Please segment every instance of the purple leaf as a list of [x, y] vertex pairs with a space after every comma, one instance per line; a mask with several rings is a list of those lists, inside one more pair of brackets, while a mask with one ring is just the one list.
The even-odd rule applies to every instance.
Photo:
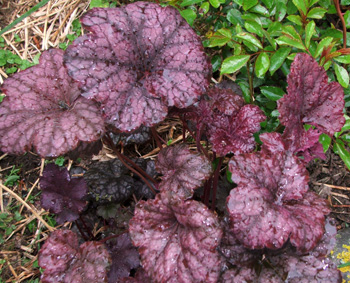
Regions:
[[40, 179], [40, 187], [42, 191], [41, 198], [41, 206], [45, 209], [57, 215], [56, 222], [62, 224], [67, 221], [71, 222], [77, 219], [80, 213], [84, 208], [86, 204], [84, 197], [86, 196], [88, 189], [87, 185], [83, 178], [77, 178], [71, 179], [68, 170], [65, 168], [61, 169], [56, 165], [52, 163], [46, 165], [44, 170], [43, 175]]
[[84, 178], [87, 182], [90, 188], [89, 190], [89, 194], [97, 204], [103, 204], [112, 202], [115, 203], [120, 203], [125, 201], [132, 195], [134, 182], [133, 178], [128, 175], [124, 175], [129, 171], [122, 163], [119, 159], [114, 159], [109, 161], [96, 163], [91, 166], [88, 171], [84, 174]]
[[163, 193], [157, 195], [155, 199], [139, 202], [135, 210], [135, 214], [129, 223], [129, 231], [133, 244], [138, 247], [140, 252], [142, 265], [153, 281], [158, 282], [217, 282], [221, 267], [221, 258], [217, 252], [216, 249], [221, 239], [222, 233], [219, 222], [216, 215], [207, 208], [204, 204], [191, 200], [186, 201], [170, 199]]
[[108, 274], [108, 282], [113, 283], [124, 277], [128, 277], [131, 269], [137, 268], [140, 264], [139, 255], [136, 249], [132, 245], [129, 234], [124, 233], [117, 238], [117, 242], [109, 244], [109, 249], [112, 256], [112, 264], [110, 270]]
[[163, 175], [161, 183], [159, 185], [159, 189], [163, 191], [171, 191], [179, 197], [186, 199], [192, 197], [194, 189], [198, 188], [205, 180], [209, 178], [212, 170], [211, 164], [206, 158], [206, 157], [197, 153], [192, 153], [186, 145], [181, 144], [176, 146], [163, 148], [158, 155], [156, 166], [157, 170]]
[[68, 48], [65, 55], [65, 62], [72, 77], [79, 82], [84, 92], [84, 97], [93, 98], [101, 102], [108, 122], [123, 131], [129, 131], [137, 128], [142, 124], [146, 126], [152, 126], [166, 118], [168, 106], [187, 107], [194, 103], [205, 90], [208, 85], [211, 74], [211, 67], [203, 48], [200, 39], [181, 16], [177, 10], [172, 7], [162, 7], [158, 4], [139, 1], [120, 8], [112, 8], [108, 9], [96, 8], [91, 10], [82, 17], [82, 25], [91, 33], [78, 38]]
[[[303, 53], [298, 53], [291, 66], [291, 70], [287, 80], [288, 83], [287, 94], [278, 101], [278, 110], [280, 114], [280, 123], [287, 127], [283, 136], [289, 140], [288, 147], [295, 152], [303, 152], [308, 149], [307, 160], [311, 159], [313, 155], [322, 157], [323, 152], [320, 151], [321, 147], [315, 145], [320, 133], [326, 133], [331, 136], [336, 132], [340, 131], [345, 122], [345, 118], [343, 117], [344, 99], [343, 90], [339, 83], [335, 82], [328, 83], [328, 78], [325, 71], [310, 55]], [[303, 127], [303, 123], [315, 126], [319, 132], [317, 136], [316, 131], [305, 131]]]
[[43, 157], [47, 156], [54, 157], [68, 152], [78, 146], [79, 141], [90, 142], [98, 140], [104, 132], [104, 122], [99, 110], [94, 102], [81, 96], [77, 84], [68, 75], [62, 64], [63, 58], [63, 50], [51, 49], [41, 55], [39, 65], [31, 67], [14, 75], [3, 83], [2, 90], [6, 95], [0, 107], [0, 147], [2, 151], [17, 154], [21, 154], [34, 148], [37, 153]]
[[274, 266], [274, 270], [284, 279], [282, 282], [289, 282], [293, 283], [306, 282], [338, 282], [342, 282], [341, 274], [334, 263], [330, 259], [326, 258], [317, 258], [311, 255], [303, 256], [298, 256], [286, 254], [282, 254], [274, 257], [269, 257], [269, 261], [272, 266]]
[[275, 133], [270, 134], [266, 133], [261, 135], [262, 140], [267, 142], [262, 147], [262, 151], [253, 153], [234, 156], [229, 163], [229, 169], [232, 174], [232, 180], [239, 186], [232, 190], [227, 200], [227, 206], [230, 217], [232, 231], [241, 243], [252, 249], [266, 248], [275, 249], [281, 248], [289, 238], [291, 242], [299, 251], [307, 252], [314, 248], [324, 233], [324, 216], [330, 212], [326, 201], [308, 191], [308, 173], [302, 162], [289, 151], [282, 151], [285, 147], [279, 134]]
[[255, 141], [253, 134], [260, 130], [260, 122], [264, 121], [266, 117], [258, 107], [253, 105], [244, 105], [244, 101], [242, 97], [231, 91], [233, 90], [214, 88], [208, 91], [209, 100], [201, 100], [198, 107], [194, 108], [194, 112], [190, 113], [188, 117], [196, 122], [197, 130], [200, 133], [205, 130], [213, 147], [213, 150], [218, 154], [225, 155], [231, 152], [237, 154], [252, 151], [255, 146]]
[[110, 261], [110, 257], [103, 244], [96, 242], [86, 242], [79, 246], [78, 243], [77, 235], [71, 231], [67, 230], [57, 230], [53, 231], [40, 250], [38, 258], [39, 266], [44, 269], [44, 273], [42, 275], [42, 282], [50, 283], [63, 282], [67, 283], [74, 282], [107, 282], [107, 270]]
[[138, 268], [136, 272], [135, 277], [126, 277], [121, 279], [120, 278], [118, 282], [129, 283], [150, 283], [152, 282], [146, 273], [144, 269], [140, 267], [141, 268]]

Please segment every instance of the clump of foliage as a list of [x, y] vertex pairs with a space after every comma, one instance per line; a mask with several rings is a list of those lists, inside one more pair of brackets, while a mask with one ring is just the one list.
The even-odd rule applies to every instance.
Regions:
[[[89, 33], [77, 38], [65, 51], [52, 49], [43, 53], [40, 64], [15, 75], [2, 86], [6, 96], [0, 107], [0, 144], [3, 151], [19, 154], [34, 148], [42, 157], [55, 157], [102, 138], [119, 159], [92, 165], [84, 176], [90, 186], [90, 208], [97, 200], [100, 204], [127, 203], [138, 190], [142, 181], [141, 191], [145, 192], [145, 185], [151, 194], [140, 194], [127, 230], [121, 235], [115, 235], [112, 220], [105, 217], [110, 226], [110, 235], [99, 241], [87, 241], [79, 247], [77, 235], [67, 230], [58, 230], [51, 235], [39, 253], [39, 264], [44, 269], [43, 282], [71, 282], [79, 280], [134, 282], [235, 282], [250, 281], [295, 282], [306, 278], [310, 281], [341, 282], [341, 274], [326, 257], [334, 243], [335, 233], [331, 233], [328, 202], [309, 190], [306, 164], [316, 157], [322, 157], [324, 145], [319, 142], [322, 133], [331, 136], [344, 129], [344, 75], [339, 76], [340, 66], [334, 65], [338, 81], [329, 83], [325, 69], [331, 68], [332, 59], [348, 53], [346, 46], [338, 50], [338, 42], [327, 36], [320, 41], [314, 35], [320, 31], [313, 20], [324, 14], [327, 8], [312, 8], [316, 3], [265, 1], [212, 1], [185, 0], [169, 2], [177, 8], [190, 6], [179, 13], [175, 8], [141, 1], [117, 8], [93, 8], [82, 19], [82, 25]], [[61, 171], [49, 164], [41, 181], [43, 192], [43, 206], [59, 215], [60, 222], [74, 220], [82, 209], [82, 198], [87, 189], [70, 179], [67, 171]], [[112, 133], [136, 131], [143, 125], [150, 128], [160, 150], [155, 168], [162, 176], [160, 182], [154, 179], [153, 169], [120, 153]], [[164, 148], [153, 126], [167, 117], [169, 107], [182, 120], [184, 129], [190, 132], [196, 143], [196, 151], [185, 144]], [[239, 83], [243, 97], [230, 87], [209, 87], [211, 67], [199, 37], [191, 27], [198, 16], [198, 22], [214, 24], [206, 34], [208, 38], [204, 43], [218, 54], [211, 57], [215, 73], [220, 68], [220, 80], [225, 75]], [[222, 176], [234, 184], [227, 196], [225, 208], [218, 208], [216, 197]], [[62, 210], [47, 205], [59, 191], [57, 183], [65, 190], [57, 200], [70, 208], [74, 216], [61, 216]], [[286, 83], [267, 84], [288, 69], [287, 93], [283, 96]], [[202, 186], [203, 195], [197, 198], [193, 193]], [[222, 174], [225, 159], [229, 159], [226, 174]], [[288, 13], [289, 24], [280, 23]], [[130, 276], [132, 269], [137, 269], [134, 277]], [[220, 13], [209, 13], [220, 8]]]

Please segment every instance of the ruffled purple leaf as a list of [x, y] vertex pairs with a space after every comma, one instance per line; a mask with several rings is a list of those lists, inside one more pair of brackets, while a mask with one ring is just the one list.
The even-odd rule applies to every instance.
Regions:
[[177, 10], [172, 7], [162, 7], [158, 4], [139, 1], [120, 8], [112, 8], [108, 9], [96, 8], [89, 11], [81, 20], [84, 27], [91, 33], [78, 38], [68, 48], [65, 55], [65, 62], [72, 77], [79, 82], [84, 92], [84, 97], [93, 98], [101, 102], [108, 122], [123, 131], [129, 131], [137, 128], [142, 124], [146, 126], [152, 126], [166, 118], [168, 106], [187, 107], [194, 103], [210, 83], [211, 67], [203, 48], [200, 39], [183, 18]]
[[38, 258], [39, 266], [45, 270], [41, 278], [42, 282], [48, 283], [65, 282], [63, 283], [78, 282], [107, 282], [107, 271], [110, 261], [110, 257], [106, 249], [103, 244], [96, 242], [84, 242], [79, 248], [77, 235], [73, 232], [69, 230], [57, 230], [53, 231], [40, 250]]
[[216, 250], [221, 239], [222, 233], [219, 222], [216, 215], [207, 208], [204, 204], [191, 200], [186, 201], [170, 199], [163, 193], [157, 195], [155, 199], [139, 202], [135, 210], [135, 214], [129, 223], [129, 231], [133, 244], [138, 247], [143, 267], [154, 282], [217, 282], [221, 267], [221, 258]]
[[255, 141], [253, 134], [260, 130], [260, 122], [264, 121], [266, 117], [258, 107], [253, 105], [245, 105], [243, 98], [232, 91], [233, 90], [214, 88], [208, 91], [208, 100], [201, 100], [199, 104], [187, 117], [196, 122], [197, 131], [200, 133], [205, 132], [208, 137], [214, 151], [218, 154], [225, 155], [231, 152], [237, 154], [252, 151], [255, 146]]
[[232, 190], [227, 200], [227, 206], [231, 223], [231, 229], [239, 241], [249, 248], [254, 249], [265, 248], [276, 249], [281, 248], [289, 238], [291, 242], [299, 251], [307, 252], [314, 248], [324, 233], [325, 215], [330, 212], [326, 201], [308, 191], [308, 173], [302, 162], [290, 152], [282, 150], [286, 147], [278, 133], [267, 134], [261, 135], [263, 141], [268, 140], [262, 147], [262, 151], [249, 154], [234, 156], [229, 163], [229, 169], [232, 174], [232, 180], [239, 186]]
[[85, 198], [88, 190], [88, 186], [83, 178], [71, 178], [67, 169], [65, 168], [61, 169], [56, 165], [52, 163], [46, 165], [44, 170], [43, 175], [40, 179], [40, 187], [42, 191], [41, 198], [41, 206], [45, 209], [57, 215], [56, 219], [57, 223], [62, 224], [67, 221], [71, 222], [77, 219], [84, 208], [86, 204]]
[[[298, 53], [291, 66], [291, 70], [287, 80], [288, 84], [286, 95], [278, 101], [278, 110], [280, 114], [280, 121], [286, 128], [284, 136], [288, 141], [288, 149], [294, 152], [302, 152], [307, 151], [306, 162], [315, 157], [324, 157], [321, 147], [316, 145], [320, 133], [326, 133], [331, 136], [336, 132], [340, 131], [345, 122], [345, 118], [343, 117], [344, 99], [343, 89], [339, 83], [335, 82], [328, 83], [328, 77], [325, 70], [309, 55], [304, 53]], [[318, 131], [305, 131], [303, 127], [303, 123], [312, 125], [316, 127]]]
[[41, 157], [54, 157], [64, 154], [78, 146], [79, 141], [90, 142], [98, 140], [104, 132], [104, 121], [96, 104], [92, 101], [81, 96], [77, 84], [68, 75], [66, 70], [63, 66], [63, 50], [51, 49], [41, 55], [39, 64], [16, 74], [4, 82], [2, 89], [6, 96], [0, 106], [0, 147], [2, 151], [15, 154], [21, 154], [34, 148]]
[[108, 276], [108, 282], [112, 283], [117, 282], [122, 278], [130, 276], [130, 270], [136, 268], [140, 265], [139, 254], [135, 247], [133, 247], [130, 238], [129, 234], [125, 233], [117, 237], [116, 241], [108, 245], [112, 258], [112, 262]]
[[161, 150], [158, 156], [156, 164], [157, 171], [163, 174], [162, 180], [158, 188], [163, 191], [171, 191], [179, 197], [186, 199], [192, 197], [194, 189], [198, 188], [205, 180], [209, 178], [212, 170], [212, 166], [205, 156], [198, 153], [191, 152], [187, 146], [183, 144], [167, 147]]

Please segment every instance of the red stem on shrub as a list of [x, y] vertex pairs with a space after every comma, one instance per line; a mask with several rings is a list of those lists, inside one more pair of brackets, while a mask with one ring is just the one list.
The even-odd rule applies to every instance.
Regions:
[[223, 162], [224, 156], [223, 156], [219, 158], [219, 163], [218, 161], [217, 167], [214, 173], [213, 179], [213, 183], [212, 187], [213, 189], [212, 198], [211, 208], [214, 212], [216, 205], [216, 196], [218, 184], [218, 181], [221, 167]]
[[340, 5], [339, 0], [333, 0], [335, 6], [337, 11], [337, 13], [341, 21], [343, 30], [343, 48], [346, 48], [346, 42], [347, 38], [346, 33], [346, 26], [344, 18], [340, 8]]
[[86, 236], [84, 232], [82, 230], [80, 226], [81, 225], [79, 225], [77, 220], [75, 220], [75, 223], [81, 235], [84, 240], [84, 241], [88, 241], [89, 240]]

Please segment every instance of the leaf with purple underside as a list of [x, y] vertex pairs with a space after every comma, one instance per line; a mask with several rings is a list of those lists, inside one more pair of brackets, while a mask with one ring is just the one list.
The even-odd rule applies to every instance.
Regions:
[[[288, 84], [286, 95], [278, 101], [278, 110], [280, 114], [280, 123], [286, 127], [283, 137], [287, 140], [288, 149], [294, 152], [298, 152], [302, 153], [306, 151], [306, 162], [316, 157], [325, 157], [318, 142], [318, 138], [321, 133], [325, 133], [331, 136], [336, 132], [340, 131], [345, 122], [343, 115], [344, 101], [344, 95], [343, 90], [339, 83], [335, 82], [328, 83], [328, 77], [325, 70], [309, 55], [304, 53], [298, 53], [291, 66], [291, 70], [287, 80]], [[302, 124], [309, 124], [315, 126], [317, 130], [305, 131]]]
[[39, 266], [44, 269], [41, 279], [43, 283], [51, 283], [62, 282], [66, 283], [75, 282], [107, 282], [107, 271], [110, 261], [110, 257], [104, 245], [98, 242], [84, 242], [79, 248], [77, 235], [73, 232], [69, 230], [57, 230], [52, 232], [40, 250], [38, 257]]
[[192, 108], [192, 112], [188, 114], [188, 118], [196, 122], [197, 132], [201, 133], [205, 132], [208, 137], [214, 151], [218, 154], [225, 155], [231, 152], [237, 154], [252, 151], [255, 147], [255, 141], [253, 134], [260, 130], [260, 122], [264, 121], [266, 117], [260, 109], [254, 105], [245, 105], [243, 98], [232, 91], [233, 90], [226, 89], [213, 88], [207, 92], [208, 100], [201, 99], [197, 107]]
[[159, 185], [159, 189], [162, 191], [171, 191], [179, 197], [186, 199], [192, 197], [194, 189], [198, 188], [205, 180], [209, 178], [212, 170], [212, 166], [205, 156], [198, 153], [194, 153], [189, 150], [188, 146], [184, 144], [163, 148], [158, 155], [156, 166], [157, 171], [163, 174], [161, 183]]
[[[239, 186], [232, 190], [227, 200], [227, 208], [229, 212], [231, 224], [231, 229], [239, 241], [249, 248], [254, 249], [264, 248], [277, 249], [282, 247], [289, 238], [298, 251], [307, 252], [314, 248], [324, 233], [324, 216], [330, 212], [326, 201], [308, 191], [308, 173], [302, 162], [290, 152], [283, 151], [284, 145], [280, 135], [276, 133], [266, 133], [261, 135], [263, 141], [268, 141], [262, 147], [262, 151], [253, 153], [234, 156], [229, 163], [229, 169], [232, 174], [232, 180]], [[306, 216], [312, 215], [312, 218]], [[312, 221], [312, 227], [309, 226]]]
[[112, 262], [108, 276], [108, 282], [112, 283], [114, 282], [118, 282], [121, 278], [126, 277], [130, 275], [130, 270], [136, 268], [140, 265], [139, 254], [135, 247], [133, 247], [130, 238], [129, 234], [126, 233], [121, 235], [116, 238], [116, 242], [114, 241], [108, 245], [108, 247], [112, 257]]
[[140, 1], [123, 7], [106, 9], [98, 8], [92, 9], [81, 18], [82, 24], [90, 33], [78, 38], [68, 48], [65, 55], [65, 62], [72, 77], [80, 83], [86, 97], [92, 97], [101, 102], [108, 122], [123, 131], [129, 131], [137, 128], [142, 124], [146, 126], [152, 126], [166, 118], [168, 106], [187, 107], [194, 103], [205, 90], [208, 85], [211, 74], [211, 66], [205, 53], [200, 39], [175, 8], [171, 7], [162, 7], [158, 4]]
[[142, 265], [150, 277], [156, 282], [217, 282], [221, 267], [221, 258], [216, 250], [221, 240], [222, 233], [217, 216], [207, 208], [204, 204], [191, 200], [185, 201], [177, 199], [172, 199], [163, 193], [157, 195], [155, 199], [139, 202], [135, 210], [135, 214], [129, 223], [129, 231], [133, 244], [138, 247], [141, 258]]
[[71, 222], [77, 219], [84, 208], [86, 204], [85, 198], [88, 190], [88, 186], [83, 178], [71, 178], [67, 169], [65, 168], [61, 169], [56, 165], [52, 163], [46, 165], [44, 170], [43, 175], [40, 179], [40, 187], [42, 191], [41, 198], [41, 206], [45, 209], [57, 215], [56, 219], [57, 223], [62, 224], [67, 221]]
[[6, 95], [0, 107], [0, 147], [2, 151], [16, 154], [20, 154], [33, 149], [42, 157], [54, 157], [67, 153], [78, 146], [79, 141], [90, 142], [98, 140], [104, 132], [104, 121], [96, 104], [92, 101], [81, 96], [77, 84], [68, 75], [63, 65], [63, 50], [51, 49], [41, 55], [39, 64], [18, 73], [6, 80], [1, 88]]

